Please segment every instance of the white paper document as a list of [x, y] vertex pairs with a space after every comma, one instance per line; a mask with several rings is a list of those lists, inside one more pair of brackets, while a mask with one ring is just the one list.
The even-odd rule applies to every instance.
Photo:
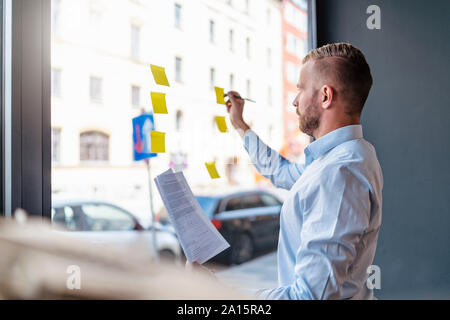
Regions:
[[169, 215], [169, 217], [175, 229], [187, 259], [191, 263], [196, 262], [201, 265], [231, 246], [228, 243], [213, 225], [202, 209], [192, 192], [182, 172], [174, 173], [171, 169], [155, 178], [156, 185]]

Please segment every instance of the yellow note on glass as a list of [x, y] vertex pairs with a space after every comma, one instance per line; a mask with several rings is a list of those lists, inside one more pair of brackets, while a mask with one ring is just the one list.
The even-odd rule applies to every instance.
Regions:
[[224, 90], [223, 88], [215, 87], [215, 89], [217, 101], [218, 104], [226, 105], [226, 103], [224, 99]]
[[166, 100], [166, 94], [162, 93], [159, 93], [151, 92], [151, 97], [153, 108], [154, 113], [157, 114], [168, 114]]
[[217, 117], [215, 117], [218, 128], [220, 132], [224, 133], [228, 132], [228, 130], [226, 122], [225, 117], [215, 116]]
[[151, 134], [151, 153], [165, 153], [165, 133], [155, 131], [151, 131], [150, 136]]
[[214, 162], [208, 162], [206, 163], [205, 164], [207, 169], [209, 173], [211, 178], [214, 179], [219, 179], [220, 177], [216, 168], [216, 163]]
[[170, 86], [166, 76], [165, 69], [162, 67], [151, 65], [151, 70], [154, 77], [155, 81], [158, 85], [168, 86], [169, 87]]

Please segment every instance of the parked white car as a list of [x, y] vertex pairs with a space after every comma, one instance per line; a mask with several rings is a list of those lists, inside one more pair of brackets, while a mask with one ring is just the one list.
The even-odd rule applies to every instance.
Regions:
[[[86, 200], [78, 200], [58, 199], [52, 201], [52, 222], [65, 228], [65, 234], [71, 237], [78, 237], [97, 245], [110, 245], [122, 247], [139, 246], [143, 246], [150, 256], [153, 249], [152, 226], [144, 229], [134, 215], [126, 210], [112, 203]], [[164, 226], [159, 223], [155, 223], [157, 249], [160, 257], [167, 260], [176, 262], [180, 261], [181, 255], [181, 248], [174, 230], [171, 226]]]

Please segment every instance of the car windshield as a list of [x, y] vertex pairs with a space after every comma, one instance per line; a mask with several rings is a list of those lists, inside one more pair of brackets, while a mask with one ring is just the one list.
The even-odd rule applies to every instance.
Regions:
[[215, 198], [207, 197], [196, 197], [199, 203], [203, 210], [209, 218], [212, 218], [214, 211], [216, 207], [217, 201]]

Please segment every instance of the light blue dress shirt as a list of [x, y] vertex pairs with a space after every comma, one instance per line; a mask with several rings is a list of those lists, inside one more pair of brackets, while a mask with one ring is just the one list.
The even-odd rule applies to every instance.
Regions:
[[381, 222], [383, 177], [374, 147], [364, 139], [361, 125], [352, 125], [340, 128], [322, 137], [311, 144], [305, 149], [305, 164], [291, 163], [276, 152], [265, 145], [253, 131], [249, 130], [244, 137], [245, 147], [253, 163], [261, 173], [272, 181], [275, 186], [290, 190], [281, 210], [278, 252], [278, 288], [261, 290], [257, 294], [262, 299], [373, 299], [373, 292], [365, 285], [368, 277], [367, 269], [373, 263]]

